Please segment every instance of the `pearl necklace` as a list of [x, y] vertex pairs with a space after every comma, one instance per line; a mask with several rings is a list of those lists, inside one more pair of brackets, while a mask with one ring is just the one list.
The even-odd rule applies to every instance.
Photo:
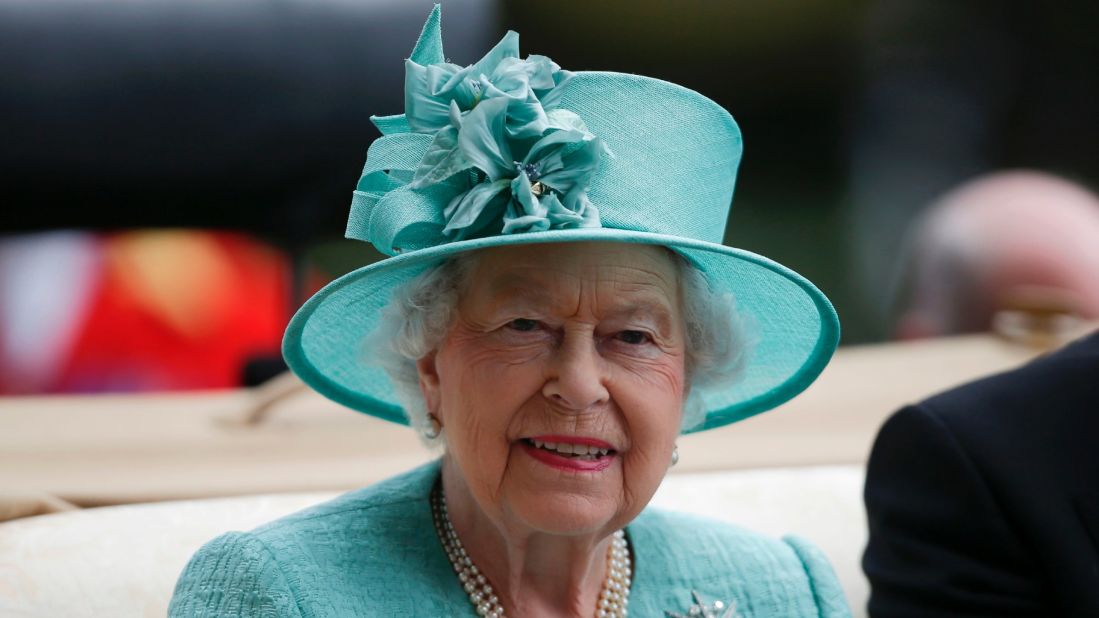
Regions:
[[[445, 497], [440, 483], [432, 490], [431, 499], [434, 524], [438, 535], [452, 566], [478, 615], [487, 618], [504, 618], [505, 613], [491, 585], [469, 557], [449, 519]], [[624, 532], [619, 530], [613, 534], [608, 556], [608, 572], [602, 588], [597, 606], [596, 618], [626, 618], [631, 580], [631, 561]]]

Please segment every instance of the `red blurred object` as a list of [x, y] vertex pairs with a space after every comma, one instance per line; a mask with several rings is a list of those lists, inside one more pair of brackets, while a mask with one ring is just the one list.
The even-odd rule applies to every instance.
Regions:
[[[69, 304], [63, 308], [51, 307], [50, 319], [40, 319], [26, 310], [3, 311], [14, 303], [0, 299], [0, 322], [23, 315], [20, 329], [4, 328], [12, 342], [0, 341], [0, 393], [140, 391], [239, 387], [243, 368], [250, 358], [278, 357], [283, 330], [294, 308], [290, 306], [291, 265], [287, 257], [271, 247], [243, 235], [220, 232], [180, 231], [138, 231], [99, 236], [78, 235], [85, 267], [78, 295], [59, 293], [53, 302]], [[36, 346], [56, 346], [49, 363], [38, 362], [33, 372], [19, 368], [20, 361]], [[42, 336], [27, 337], [27, 322]], [[63, 266], [53, 266], [61, 270], [57, 286], [65, 285]], [[49, 254], [39, 251], [36, 260], [49, 259]], [[4, 288], [10, 300], [13, 289], [9, 285]], [[9, 269], [19, 267], [9, 261]]]

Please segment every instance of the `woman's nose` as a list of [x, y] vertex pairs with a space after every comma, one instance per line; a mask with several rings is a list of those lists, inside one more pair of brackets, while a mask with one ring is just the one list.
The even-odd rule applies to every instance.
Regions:
[[573, 334], [574, 336], [566, 335], [554, 354], [543, 389], [544, 396], [563, 408], [579, 412], [584, 412], [609, 400], [609, 393], [605, 385], [605, 378], [602, 360], [599, 356], [593, 336], [589, 333], [584, 336]]

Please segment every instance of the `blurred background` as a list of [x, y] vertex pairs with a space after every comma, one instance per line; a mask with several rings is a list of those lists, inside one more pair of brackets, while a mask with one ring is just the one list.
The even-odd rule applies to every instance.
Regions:
[[[363, 243], [341, 239], [351, 194], [375, 131], [368, 118], [402, 111], [403, 60], [432, 4], [429, 0], [241, 0], [234, 2], [2, 0], [0, 12], [0, 394], [111, 392], [234, 387], [258, 384], [281, 371], [280, 333], [297, 306], [325, 281], [382, 257]], [[509, 28], [521, 32], [522, 52], [548, 55], [568, 70], [604, 69], [656, 76], [697, 89], [729, 109], [742, 127], [746, 148], [725, 243], [767, 255], [807, 276], [832, 298], [842, 319], [844, 344], [987, 329], [1004, 295], [992, 292], [948, 307], [978, 276], [941, 242], [944, 226], [928, 224], [928, 214], [945, 201], [1000, 203], [1033, 189], [1019, 212], [1054, 212], [1059, 188], [1085, 203], [1099, 178], [1099, 86], [1096, 2], [1065, 0], [1055, 11], [1024, 1], [790, 0], [769, 3], [703, 0], [557, 1], [551, 5], [513, 0], [446, 0], [443, 4], [446, 54], [459, 65], [474, 61]], [[1010, 294], [1011, 301], [1055, 313], [1088, 313], [1096, 277], [1085, 274], [1069, 282], [1056, 276], [1057, 295]], [[1048, 244], [1080, 249], [1061, 261], [1082, 262], [1088, 239], [1069, 242], [1038, 213], [1022, 227]], [[993, 208], [975, 219], [956, 244], [975, 248], [1007, 214]], [[1015, 168], [1033, 175], [1011, 176], [960, 201], [950, 192], [964, 183]], [[931, 308], [914, 318], [908, 309], [929, 296]], [[927, 290], [921, 281], [949, 281], [947, 290]], [[953, 256], [947, 266], [917, 267], [944, 255]], [[1087, 214], [1062, 229], [1089, 228]]]
[[[287, 375], [279, 353], [282, 331], [297, 307], [326, 281], [381, 258], [368, 244], [342, 239], [351, 197], [376, 130], [368, 117], [402, 112], [404, 62], [433, 3], [429, 0], [0, 0], [0, 523], [0, 557], [0, 615], [163, 615], [179, 570], [199, 545], [226, 529], [246, 529], [352, 488], [386, 478], [433, 457], [409, 430], [332, 404]], [[730, 110], [741, 126], [746, 147], [724, 242], [774, 258], [809, 278], [833, 300], [843, 324], [842, 346], [816, 384], [772, 413], [679, 440], [682, 460], [667, 477], [657, 503], [728, 519], [776, 536], [795, 531], [821, 546], [835, 566], [857, 618], [869, 591], [857, 563], [867, 535], [861, 497], [865, 461], [879, 425], [896, 407], [976, 377], [1017, 366], [1099, 321], [1099, 70], [1099, 2], [1064, 0], [1055, 6], [1026, 0], [555, 0], [442, 0], [445, 51], [454, 64], [473, 63], [509, 29], [520, 31], [522, 52], [547, 55], [569, 70], [601, 69], [650, 75], [694, 88]]]

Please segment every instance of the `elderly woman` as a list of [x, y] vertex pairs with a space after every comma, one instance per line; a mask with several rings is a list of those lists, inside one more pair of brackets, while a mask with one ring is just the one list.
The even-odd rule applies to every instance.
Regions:
[[774, 540], [722, 524], [645, 508], [677, 455], [676, 436], [727, 424], [776, 406], [802, 390], [818, 375], [837, 344], [838, 322], [826, 298], [802, 277], [764, 258], [720, 245], [740, 152], [739, 130], [726, 111], [695, 92], [662, 81], [614, 73], [567, 73], [543, 56], [520, 59], [514, 32], [474, 66], [444, 63], [436, 7], [406, 65], [406, 114], [373, 119], [384, 135], [373, 144], [353, 204], [347, 235], [369, 241], [393, 257], [351, 273], [322, 290], [302, 308], [288, 328], [284, 350], [293, 371], [321, 393], [356, 410], [415, 427], [443, 456], [432, 464], [246, 533], [226, 533], [197, 552], [180, 579], [171, 606], [172, 616], [627, 616], [848, 616], [836, 578], [821, 553], [797, 538]]

